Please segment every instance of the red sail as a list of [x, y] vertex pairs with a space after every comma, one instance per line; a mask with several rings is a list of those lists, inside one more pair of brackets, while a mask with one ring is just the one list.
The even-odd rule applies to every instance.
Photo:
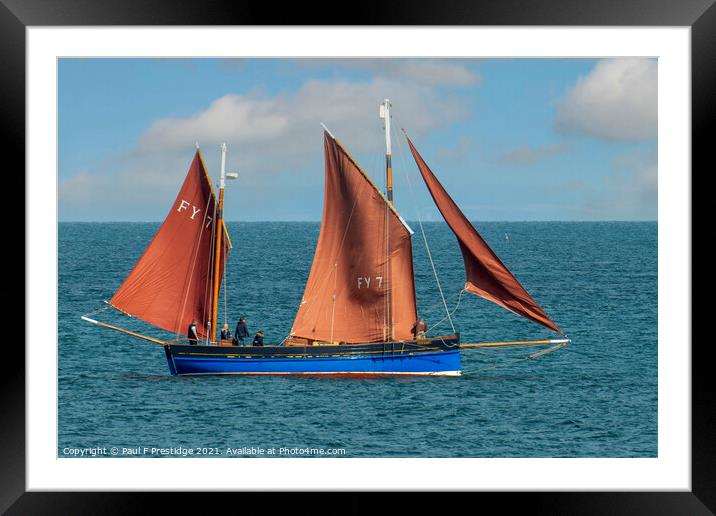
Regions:
[[515, 313], [540, 324], [558, 333], [563, 333], [533, 299], [497, 256], [475, 229], [445, 190], [426, 164], [409, 139], [408, 142], [421, 174], [441, 214], [457, 238], [462, 252], [466, 274], [465, 290], [471, 292], [495, 303]]
[[412, 260], [411, 231], [375, 185], [339, 143], [327, 131], [324, 135], [325, 178], [324, 204], [321, 228], [312, 266], [301, 303], [291, 331], [292, 336], [318, 341], [355, 343], [410, 339], [412, 326], [417, 318]]
[[[135, 266], [110, 301], [111, 305], [135, 317], [171, 332], [185, 334], [190, 323], [195, 319], [200, 336], [206, 336], [208, 332], [207, 325], [211, 318], [215, 215], [216, 199], [199, 150], [197, 150], [182, 187], [167, 217]], [[218, 273], [220, 282], [223, 274], [224, 262], [231, 244], [223, 222], [221, 234], [223, 252]]]

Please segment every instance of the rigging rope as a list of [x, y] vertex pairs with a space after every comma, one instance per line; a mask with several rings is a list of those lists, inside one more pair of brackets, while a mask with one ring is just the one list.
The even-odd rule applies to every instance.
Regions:
[[[354, 212], [359, 196], [356, 195], [346, 224], [336, 257], [340, 256], [345, 242]], [[338, 264], [336, 260], [334, 264], [333, 274], [334, 278], [334, 283], [331, 318], [331, 340], [333, 340], [333, 335], [334, 321], [337, 286], [337, 268]], [[324, 285], [330, 277], [330, 274], [324, 281]], [[316, 319], [318, 318], [318, 313]]]
[[[398, 146], [405, 175], [409, 188], [415, 209], [416, 214], [428, 257], [431, 265], [436, 282], [441, 298], [443, 306], [445, 310], [453, 332], [454, 334], [456, 331], [452, 319], [451, 314], [448, 308], [432, 256], [424, 229], [422, 221], [415, 197], [414, 190], [407, 171], [407, 161], [403, 149], [403, 145], [398, 145]], [[445, 321], [444, 317], [440, 322]]]
[[106, 310], [111, 307], [114, 307], [111, 305], [106, 301], [104, 302], [108, 304], [107, 305], [99, 307], [99, 308], [95, 310], [85, 314], [80, 317], [90, 317], [95, 315], [96, 314]]
[[[224, 298], [224, 324], [228, 324], [228, 310], [227, 305], [228, 277], [227, 270], [228, 257], [228, 253], [225, 247], [222, 242], [222, 252], [224, 256], [223, 278]], [[221, 229], [223, 230], [223, 226]], [[228, 233], [228, 227], [227, 230]], [[223, 238], [223, 232], [222, 235]]]
[[[211, 196], [208, 197], [207, 203], [204, 209], [204, 216], [202, 222], [202, 229], [199, 234], [199, 238], [197, 239], [193, 257], [192, 259], [190, 273], [185, 285], [185, 291], [181, 309], [177, 315], [177, 323], [180, 321], [185, 309], [190, 287], [192, 281], [201, 240], [203, 233], [204, 224], [208, 215], [208, 207], [211, 200]], [[175, 338], [179, 338], [179, 333], [181, 328], [177, 325], [176, 327]]]
[[[205, 284], [205, 292], [204, 299], [209, 299], [210, 301], [211, 315], [213, 319], [214, 289], [213, 283], [214, 275], [217, 271], [214, 271], [214, 253], [216, 245], [216, 241], [218, 236], [218, 198], [215, 197], [213, 212], [212, 228], [210, 244], [211, 255], [210, 255], [207, 266], [207, 280]], [[206, 340], [207, 345], [210, 345], [211, 334], [214, 329], [210, 327], [214, 320], [212, 320], [206, 325], [207, 329]], [[207, 304], [205, 301], [203, 304], [202, 314], [203, 322], [206, 322], [206, 312]]]
[[[424, 313], [431, 313], [439, 308], [440, 312], [444, 310], [443, 304], [441, 300], [438, 300], [438, 301], [427, 306], [422, 309], [423, 314]], [[454, 314], [455, 309], [451, 312]], [[458, 295], [460, 295], [459, 292]]]
[[[323, 292], [333, 274], [334, 279], [334, 285], [331, 312], [331, 340], [333, 340], [333, 333], [335, 309], [337, 286], [337, 270], [338, 262], [334, 260], [334, 266], [332, 274], [325, 275], [320, 284], [320, 290]], [[360, 189], [356, 194], [352, 204], [348, 219], [346, 223], [338, 250], [335, 256], [336, 258], [341, 255], [357, 203], [360, 196], [358, 194], [363, 190], [363, 184], [361, 184]], [[317, 311], [313, 323], [316, 325], [324, 306], [323, 302]], [[319, 241], [324, 226], [321, 225], [319, 232]], [[303, 297], [298, 309], [307, 301]], [[339, 143], [339, 147], [347, 154], [347, 150], [346, 152]], [[329, 133], [330, 137], [337, 142], [337, 140]], [[287, 338], [293, 334], [290, 332]]]
[[[383, 339], [386, 340], [386, 330], [391, 321], [390, 304], [390, 283], [389, 279], [390, 269], [389, 244], [389, 218], [390, 214], [389, 201], [385, 202], [384, 211], [385, 258], [384, 275], [385, 290], [386, 294], [384, 298], [383, 329]], [[386, 171], [386, 198], [387, 200], [387, 192], [388, 188]], [[390, 337], [392, 341], [392, 330]]]
[[[466, 291], [463, 288], [458, 294], [458, 298], [457, 303], [454, 309], [450, 312], [448, 312], [446, 317], [444, 317], [434, 325], [430, 326], [431, 330], [439, 326], [443, 322], [451, 317], [457, 310], [459, 308], [463, 293]], [[453, 325], [453, 332], [455, 332], [455, 329]], [[451, 325], [452, 327], [452, 321], [450, 318]]]
[[516, 363], [535, 359], [562, 348], [568, 344], [561, 343], [552, 347], [529, 354], [526, 357], [518, 358], [505, 362], [477, 369], [467, 371], [463, 370], [460, 374], [465, 375], [477, 374], [482, 372], [512, 365]]

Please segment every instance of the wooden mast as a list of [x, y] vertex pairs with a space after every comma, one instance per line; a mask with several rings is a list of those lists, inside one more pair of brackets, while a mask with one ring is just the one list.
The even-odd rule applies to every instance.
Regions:
[[[393, 194], [392, 159], [390, 128], [390, 100], [386, 98], [380, 106], [380, 118], [384, 119], [385, 136], [386, 146], [386, 195], [389, 207], [393, 209]], [[389, 335], [390, 339], [394, 341], [394, 323], [392, 313], [392, 302], [390, 288], [391, 282], [390, 271], [390, 263], [389, 256], [386, 255], [386, 284], [388, 288], [386, 301]], [[386, 252], [388, 254], [389, 244], [388, 226], [386, 222]]]
[[219, 194], [217, 214], [217, 219], [215, 222], [215, 245], [214, 260], [213, 289], [211, 319], [211, 342], [216, 342], [216, 334], [218, 314], [218, 304], [220, 283], [218, 270], [220, 266], [220, 261], [222, 249], [223, 233], [223, 205], [226, 173], [225, 172], [226, 145], [224, 142], [221, 147], [221, 172], [219, 188]]

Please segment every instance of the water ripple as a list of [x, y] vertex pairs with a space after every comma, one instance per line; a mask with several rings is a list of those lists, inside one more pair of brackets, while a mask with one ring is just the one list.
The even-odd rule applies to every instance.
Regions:
[[[527, 350], [465, 351], [462, 366], [466, 374], [460, 378], [410, 378], [354, 379], [282, 377], [170, 377], [161, 347], [81, 323], [78, 316], [95, 308], [115, 291], [157, 228], [157, 224], [59, 224], [59, 448], [96, 446], [281, 447], [343, 447], [349, 457], [656, 457], [657, 447], [657, 223], [492, 223], [476, 224], [485, 238], [540, 304], [574, 341], [570, 347], [534, 360], [524, 361]], [[263, 328], [269, 340], [281, 340], [290, 328], [309, 270], [319, 225], [312, 223], [229, 223], [229, 231], [236, 246], [228, 261], [229, 322], [245, 315], [251, 329]], [[548, 333], [480, 298], [465, 296], [454, 320], [466, 341], [550, 338]], [[443, 287], [453, 305], [464, 282], [460, 252], [444, 223], [424, 224]], [[435, 284], [425, 252], [417, 238], [414, 247], [418, 306], [432, 324], [443, 317]], [[106, 310], [100, 318], [163, 338], [166, 334]]]

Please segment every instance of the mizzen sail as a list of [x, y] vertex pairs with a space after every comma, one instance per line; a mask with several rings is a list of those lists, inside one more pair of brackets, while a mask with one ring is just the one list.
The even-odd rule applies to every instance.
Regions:
[[200, 151], [197, 150], [180, 191], [168, 215], [141, 257], [110, 301], [111, 305], [128, 314], [168, 331], [184, 334], [193, 319], [202, 338], [208, 334], [207, 323], [210, 319], [213, 293], [212, 284], [214, 274], [218, 274], [221, 282], [225, 259], [231, 244], [223, 222], [220, 233], [222, 253], [218, 271], [214, 271], [214, 255], [216, 208], [216, 199]]
[[410, 230], [402, 219], [389, 204], [382, 193], [339, 143], [329, 133], [324, 132], [325, 181], [324, 204], [321, 227], [313, 262], [302, 300], [291, 331], [292, 336], [319, 341], [356, 343], [411, 339], [411, 328], [417, 319]]
[[443, 217], [457, 238], [463, 256], [466, 276], [465, 290], [491, 301], [515, 313], [557, 332], [562, 333], [558, 327], [532, 298], [484, 240], [445, 190], [417, 151], [412, 142], [408, 139], [409, 146], [422, 176], [433, 199]]

